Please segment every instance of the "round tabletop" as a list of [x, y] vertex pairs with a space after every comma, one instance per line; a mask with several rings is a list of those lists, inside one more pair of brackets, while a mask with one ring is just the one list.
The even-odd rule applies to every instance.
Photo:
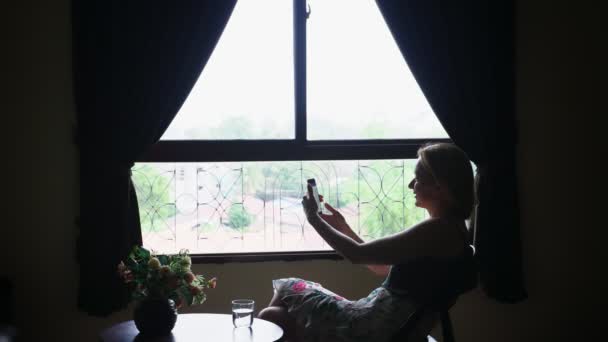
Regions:
[[163, 342], [167, 341], [176, 342], [199, 341], [208, 341], [221, 342], [225, 341], [234, 342], [262, 342], [277, 341], [282, 337], [283, 333], [282, 329], [274, 323], [256, 318], [250, 328], [234, 328], [232, 321], [232, 316], [228, 314], [179, 314], [176, 324], [172, 331], [171, 335], [160, 338], [151, 339], [142, 337], [136, 327], [132, 320], [120, 323], [104, 330], [101, 334], [101, 341], [106, 342], [127, 342], [136, 341]]

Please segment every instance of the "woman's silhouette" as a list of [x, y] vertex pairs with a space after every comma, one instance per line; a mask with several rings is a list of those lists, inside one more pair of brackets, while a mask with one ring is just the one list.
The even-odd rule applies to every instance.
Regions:
[[371, 241], [365, 242], [353, 231], [340, 213], [330, 205], [325, 204], [331, 215], [319, 214], [316, 202], [312, 199], [310, 186], [308, 187], [309, 195], [303, 198], [302, 203], [308, 221], [325, 241], [346, 259], [356, 264], [364, 264], [375, 273], [387, 276], [384, 282], [366, 297], [358, 300], [348, 300], [324, 288], [320, 284], [297, 278], [278, 279], [273, 281], [275, 293], [268, 307], [260, 312], [259, 317], [276, 323], [284, 329], [287, 341], [389, 341], [399, 328], [404, 320], [417, 309], [432, 302], [433, 298], [445, 298], [437, 293], [448, 290], [470, 266], [468, 233], [465, 222], [473, 210], [473, 173], [470, 161], [464, 152], [454, 144], [436, 143], [419, 148], [415, 174], [408, 186], [415, 194], [415, 205], [427, 210], [429, 218], [401, 232]]

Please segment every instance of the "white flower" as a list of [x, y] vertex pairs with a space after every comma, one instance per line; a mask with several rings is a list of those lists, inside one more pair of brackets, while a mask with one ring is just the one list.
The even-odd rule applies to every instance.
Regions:
[[161, 268], [161, 264], [159, 259], [155, 257], [151, 257], [148, 263], [148, 266], [152, 269], [157, 270]]

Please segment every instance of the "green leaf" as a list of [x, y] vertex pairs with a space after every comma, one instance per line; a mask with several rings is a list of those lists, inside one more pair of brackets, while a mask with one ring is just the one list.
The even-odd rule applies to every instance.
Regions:
[[203, 292], [201, 292], [201, 293], [195, 296], [193, 302], [193, 304], [202, 304], [206, 299], [206, 294]]
[[193, 282], [194, 285], [200, 286], [204, 288], [208, 287], [208, 283], [205, 280], [204, 276], [200, 275], [196, 275], [195, 278], [195, 280]]
[[188, 305], [188, 306], [193, 304], [193, 296], [188, 288], [184, 287], [181, 287], [180, 289], [180, 293], [182, 297], [184, 300], [184, 304]]
[[138, 245], [134, 245], [129, 254], [129, 257], [135, 257], [133, 256], [137, 255], [139, 247]]
[[169, 257], [166, 255], [158, 255], [157, 257], [161, 263], [161, 265], [168, 265], [169, 263]]
[[142, 258], [147, 259], [149, 259], [151, 254], [150, 253], [148, 250], [142, 247], [143, 248], [139, 248], [140, 252], [142, 256]]

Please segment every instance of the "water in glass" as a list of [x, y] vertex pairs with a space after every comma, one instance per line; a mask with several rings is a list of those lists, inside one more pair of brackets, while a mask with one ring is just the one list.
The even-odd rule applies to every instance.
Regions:
[[242, 308], [240, 309], [234, 309], [232, 313], [234, 327], [247, 327], [252, 325], [253, 321], [253, 309]]

